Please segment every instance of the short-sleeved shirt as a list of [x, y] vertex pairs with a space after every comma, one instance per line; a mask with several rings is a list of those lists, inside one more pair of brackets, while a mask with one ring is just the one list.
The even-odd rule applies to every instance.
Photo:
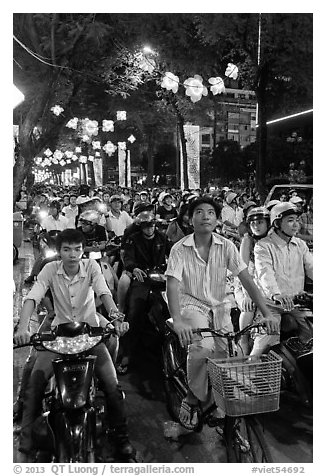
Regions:
[[64, 269], [62, 261], [56, 261], [46, 264], [37, 277], [37, 280], [33, 286], [26, 299], [33, 299], [37, 306], [49, 288], [53, 296], [55, 317], [52, 323], [52, 327], [63, 323], [72, 322], [86, 322], [92, 326], [99, 327], [99, 321], [96, 312], [94, 296], [94, 292], [99, 296], [105, 294], [112, 295], [105, 281], [105, 279], [97, 262], [91, 259], [83, 259], [80, 261], [79, 272], [72, 278], [68, 277]]
[[59, 217], [56, 219], [51, 215], [47, 216], [41, 223], [41, 226], [48, 232], [56, 230], [57, 231], [62, 231], [68, 228], [68, 219], [64, 216], [60, 214], [59, 213]]
[[128, 213], [124, 210], [120, 212], [119, 217], [117, 217], [113, 214], [111, 210], [108, 212], [108, 216], [111, 222], [112, 227], [112, 231], [118, 236], [122, 236], [127, 226], [131, 224], [133, 220]]
[[212, 242], [207, 263], [201, 258], [196, 247], [194, 239], [194, 233], [183, 238], [172, 247], [168, 261], [166, 275], [176, 278], [180, 283], [180, 305], [181, 309], [185, 307], [201, 309], [205, 311], [218, 306], [227, 301], [226, 294], [226, 282], [228, 269], [235, 277], [246, 268], [235, 245], [229, 240], [213, 232], [212, 237]]
[[76, 216], [78, 215], [78, 206], [74, 207], [70, 207], [72, 206], [70, 205], [63, 207], [62, 212], [67, 219], [68, 221], [68, 228], [76, 228], [75, 224], [76, 220]]

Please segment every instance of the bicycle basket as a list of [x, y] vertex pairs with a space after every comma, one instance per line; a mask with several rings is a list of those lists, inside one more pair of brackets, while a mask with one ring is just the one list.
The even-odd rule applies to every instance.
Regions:
[[274, 352], [270, 351], [267, 355], [239, 357], [223, 359], [207, 359], [209, 377], [216, 403], [228, 416], [239, 416], [277, 411], [279, 408], [279, 403], [282, 359]]

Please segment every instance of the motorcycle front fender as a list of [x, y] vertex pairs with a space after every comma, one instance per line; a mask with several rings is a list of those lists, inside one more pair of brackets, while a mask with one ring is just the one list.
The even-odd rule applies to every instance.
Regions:
[[94, 450], [94, 446], [96, 438], [96, 432], [95, 409], [92, 407], [88, 409], [82, 409], [70, 412], [69, 411], [59, 412], [53, 420], [53, 430], [55, 441], [55, 451], [57, 462], [87, 462], [87, 454], [90, 450]]

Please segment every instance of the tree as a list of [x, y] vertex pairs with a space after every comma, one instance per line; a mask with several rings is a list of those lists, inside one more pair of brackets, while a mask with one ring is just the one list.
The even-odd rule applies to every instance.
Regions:
[[213, 152], [212, 157], [210, 164], [213, 168], [215, 175], [225, 180], [226, 181], [230, 181], [244, 176], [245, 170], [241, 158], [241, 151], [238, 142], [230, 140], [226, 140], [218, 142], [217, 146]]
[[[312, 14], [225, 14], [211, 15], [201, 14], [197, 15], [197, 28], [203, 45], [215, 45], [225, 61], [231, 61], [239, 66], [240, 78], [242, 85], [256, 92], [259, 114], [259, 125], [257, 138], [258, 144], [258, 152], [256, 160], [256, 187], [262, 197], [265, 193], [267, 129], [266, 121], [277, 112], [294, 112], [312, 104]], [[259, 26], [261, 27], [260, 44], [260, 50], [258, 46]]]
[[[81, 101], [80, 93], [89, 85], [102, 85], [105, 95], [126, 95], [129, 91], [137, 88], [137, 84], [127, 81], [125, 71], [119, 71], [120, 65], [114, 62], [120, 50], [120, 44], [133, 44], [135, 31], [129, 29], [128, 18], [123, 16], [107, 14], [69, 14], [64, 13], [42, 14], [31, 13], [29, 14], [14, 14], [14, 83], [25, 93], [25, 101], [14, 112], [14, 123], [19, 124], [19, 152], [14, 168], [14, 176], [13, 199], [15, 203], [22, 182], [31, 170], [34, 158], [46, 147], [56, 146], [61, 131], [67, 120], [74, 116], [74, 110]], [[64, 114], [55, 117], [50, 108], [58, 103], [64, 108]], [[110, 74], [106, 74], [109, 66]]]

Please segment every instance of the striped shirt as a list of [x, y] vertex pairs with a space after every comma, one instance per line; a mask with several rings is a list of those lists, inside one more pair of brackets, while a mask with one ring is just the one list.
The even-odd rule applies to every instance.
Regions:
[[255, 280], [257, 284], [267, 298], [271, 299], [273, 295], [278, 294], [294, 295], [303, 291], [304, 287], [305, 274], [312, 279], [313, 275], [313, 258], [305, 242], [293, 236], [288, 244], [273, 231], [271, 234], [257, 242], [254, 249], [255, 263]]
[[194, 233], [183, 238], [172, 247], [168, 261], [166, 275], [176, 278], [180, 283], [180, 304], [181, 310], [186, 307], [201, 310], [205, 312], [222, 305], [228, 301], [226, 294], [226, 282], [228, 269], [235, 277], [247, 267], [241, 259], [238, 251], [235, 245], [229, 240], [213, 232], [212, 237], [212, 242], [207, 263], [201, 258], [196, 247], [194, 239]]
[[111, 294], [100, 268], [97, 262], [91, 259], [84, 259], [80, 261], [79, 272], [70, 279], [65, 272], [63, 266], [62, 261], [56, 261], [46, 264], [38, 275], [37, 280], [25, 299], [33, 299], [38, 305], [48, 289], [50, 289], [53, 296], [55, 316], [51, 326], [53, 327], [57, 325], [69, 322], [86, 322], [90, 325], [96, 327], [99, 325], [99, 320], [96, 314], [94, 295], [94, 290], [98, 296], [105, 294]]

